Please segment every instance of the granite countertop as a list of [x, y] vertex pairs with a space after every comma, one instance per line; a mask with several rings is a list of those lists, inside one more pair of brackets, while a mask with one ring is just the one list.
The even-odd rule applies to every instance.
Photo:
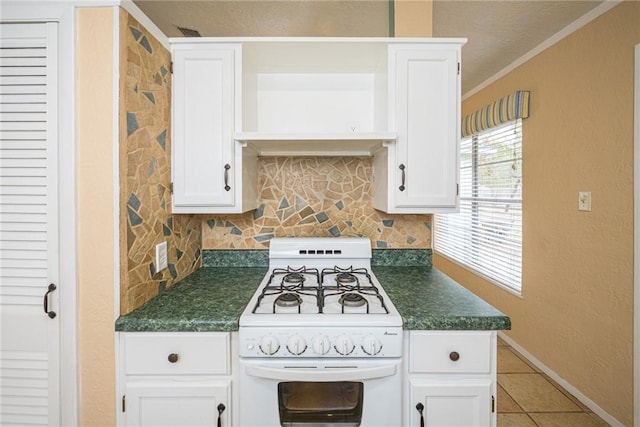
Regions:
[[116, 320], [116, 331], [161, 331], [166, 332], [189, 331], [229, 331], [238, 330], [239, 317], [267, 271], [267, 268], [253, 267], [248, 268], [228, 267], [217, 267], [213, 268], [201, 268], [138, 309]]
[[[116, 331], [237, 331], [239, 317], [267, 271], [267, 267], [237, 267], [231, 262], [201, 268], [145, 305], [116, 321]], [[410, 265], [397, 266], [393, 257], [388, 259], [384, 256], [377, 256], [373, 259], [382, 265], [374, 265], [372, 269], [403, 318], [405, 330], [497, 330], [510, 329], [510, 319], [499, 311], [430, 265], [430, 258], [426, 264], [418, 257], [420, 266]], [[414, 252], [408, 264], [415, 264]]]
[[510, 318], [435, 268], [419, 267], [373, 267], [373, 271], [403, 318], [403, 325], [405, 330], [503, 330], [511, 328]]

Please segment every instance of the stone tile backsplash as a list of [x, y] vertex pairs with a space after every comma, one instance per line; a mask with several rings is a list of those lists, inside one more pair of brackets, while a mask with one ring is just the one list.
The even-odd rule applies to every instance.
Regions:
[[[126, 21], [122, 27], [121, 37], [126, 37], [126, 51], [121, 73], [125, 75], [124, 88], [121, 84], [121, 153], [120, 157], [121, 221], [127, 228], [120, 233], [127, 237], [121, 242], [121, 314], [125, 314], [142, 305], [201, 266], [201, 219], [196, 216], [172, 214], [170, 197], [171, 165], [170, 117], [171, 113], [171, 76], [169, 72], [170, 52], [163, 47], [130, 15], [126, 14]], [[167, 240], [168, 246], [168, 269], [158, 272], [155, 265], [155, 245]]]
[[265, 249], [271, 237], [367, 237], [371, 239], [373, 248], [410, 248], [431, 249], [431, 215], [389, 215], [372, 208], [372, 162], [370, 158], [350, 157], [266, 157], [259, 159], [259, 176], [258, 183], [259, 205], [257, 210], [240, 215], [206, 215], [202, 221], [203, 249]]

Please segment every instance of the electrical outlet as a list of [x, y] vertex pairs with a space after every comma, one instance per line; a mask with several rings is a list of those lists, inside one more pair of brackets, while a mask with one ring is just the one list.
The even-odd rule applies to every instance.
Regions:
[[578, 194], [578, 210], [581, 211], [591, 211], [591, 192], [589, 191], [580, 191]]
[[168, 264], [167, 243], [166, 241], [156, 245], [156, 272], [159, 272], [167, 268]]

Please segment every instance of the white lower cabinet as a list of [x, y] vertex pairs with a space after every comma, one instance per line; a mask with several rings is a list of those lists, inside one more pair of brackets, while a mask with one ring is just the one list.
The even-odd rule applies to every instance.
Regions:
[[[119, 332], [118, 337], [119, 354], [118, 373], [118, 388], [120, 403], [118, 422], [120, 426], [208, 426], [231, 427], [237, 425], [238, 407], [238, 387], [233, 385], [233, 374], [237, 376], [237, 337], [227, 332]], [[405, 331], [403, 413], [403, 427], [467, 427], [496, 426], [497, 364], [497, 336], [495, 331]]]
[[448, 426], [452, 427], [465, 426], [491, 426], [491, 379], [456, 379], [446, 380], [424, 379], [410, 380], [410, 401], [413, 409], [410, 426]]
[[195, 332], [177, 333], [132, 332], [119, 334], [121, 411], [118, 423], [123, 426], [175, 426], [179, 425], [231, 427], [231, 356], [230, 333], [224, 332], [199, 333]]
[[406, 397], [405, 407], [406, 425], [413, 427], [496, 426], [495, 400], [497, 383], [496, 371], [496, 333], [491, 331], [409, 331]]
[[[125, 398], [125, 426], [216, 426], [230, 426], [227, 406], [230, 399], [231, 380], [227, 380], [205, 381], [198, 384], [191, 382], [186, 383], [175, 380], [140, 382], [132, 382], [127, 384]], [[221, 423], [217, 424], [219, 418]]]

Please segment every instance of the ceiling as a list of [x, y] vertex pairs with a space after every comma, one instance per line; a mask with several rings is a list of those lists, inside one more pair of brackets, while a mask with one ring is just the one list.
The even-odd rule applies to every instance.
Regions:
[[[389, 12], [390, 2], [385, 0], [140, 0], [133, 1], [168, 37], [183, 37], [179, 27], [197, 30], [201, 36], [344, 36], [385, 37], [390, 35]], [[463, 47], [462, 93], [468, 92], [601, 3], [600, 0], [433, 0], [433, 37], [467, 37], [469, 42]]]

